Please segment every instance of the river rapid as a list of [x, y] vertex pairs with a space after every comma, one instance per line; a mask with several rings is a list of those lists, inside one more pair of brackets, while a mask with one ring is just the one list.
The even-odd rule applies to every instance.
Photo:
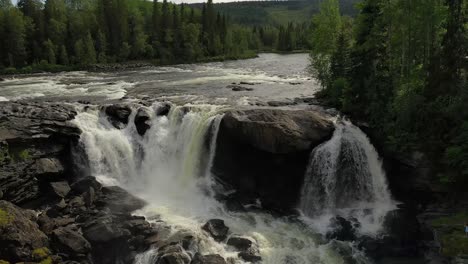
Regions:
[[[141, 68], [128, 70], [109, 72], [67, 72], [56, 74], [37, 74], [26, 76], [6, 77], [5, 81], [0, 82], [0, 101], [33, 99], [37, 100], [66, 101], [74, 102], [79, 101], [89, 101], [93, 102], [112, 99], [119, 99], [125, 96], [140, 98], [147, 96], [154, 97], [168, 96], [166, 97], [182, 96], [193, 102], [194, 98], [200, 100], [213, 100], [219, 103], [247, 104], [246, 100], [255, 101], [281, 100], [312, 96], [318, 88], [316, 81], [310, 78], [309, 69], [309, 58], [307, 54], [280, 55], [276, 54], [261, 54], [256, 58], [244, 60], [180, 65]], [[253, 88], [253, 91], [234, 91], [226, 86], [241, 83], [243, 87]]]
[[[359, 236], [379, 237], [384, 233], [383, 224], [385, 215], [396, 207], [387, 187], [386, 179], [378, 154], [364, 133], [348, 121], [336, 115], [329, 115], [337, 127], [332, 138], [312, 151], [298, 205], [298, 214], [293, 216], [278, 216], [262, 210], [261, 201], [251, 205], [252, 210], [244, 212], [231, 212], [215, 198], [216, 180], [211, 170], [216, 148], [216, 138], [224, 109], [259, 105], [266, 108], [271, 101], [293, 102], [295, 98], [310, 98], [319, 87], [308, 72], [309, 59], [307, 54], [282, 55], [262, 53], [258, 58], [236, 61], [156, 67], [105, 73], [72, 72], [53, 75], [37, 75], [7, 79], [0, 83], [0, 100], [37, 100], [66, 101], [75, 103], [79, 113], [73, 122], [83, 131], [80, 141], [87, 160], [86, 170], [105, 185], [118, 185], [147, 201], [149, 206], [135, 213], [146, 217], [163, 231], [159, 235], [167, 241], [176, 241], [182, 237], [193, 236], [196, 240], [186, 253], [219, 254], [231, 263], [246, 263], [235, 248], [216, 241], [201, 228], [206, 221], [215, 218], [224, 220], [233, 235], [238, 235], [252, 240], [264, 264], [309, 264], [372, 263], [353, 241], [344, 242], [326, 238], [326, 234], [333, 230], [332, 220], [337, 214], [357, 222], [356, 231]], [[143, 137], [138, 134], [134, 122], [136, 110], [132, 111], [127, 127], [116, 129], [94, 104], [125, 98], [130, 101], [145, 97], [171, 101], [172, 107], [167, 116], [150, 115], [152, 126]], [[136, 256], [135, 264], [153, 264], [157, 258], [158, 247]], [[251, 91], [235, 91], [226, 87], [233, 84], [251, 88]], [[148, 106], [156, 112], [162, 106], [159, 100]], [[91, 107], [76, 103], [83, 100], [91, 103]]]

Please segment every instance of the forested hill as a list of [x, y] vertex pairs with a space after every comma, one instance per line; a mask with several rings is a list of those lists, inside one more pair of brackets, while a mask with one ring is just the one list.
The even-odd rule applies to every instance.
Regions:
[[203, 11], [182, 5], [172, 4], [165, 0], [163, 2], [138, 0], [20, 0], [16, 6], [9, 0], [0, 0], [0, 72], [9, 73], [43, 70], [47, 71], [68, 69], [100, 63], [124, 62], [130, 60], [153, 60], [159, 63], [184, 63], [204, 60], [238, 58], [255, 55], [260, 43], [251, 28], [236, 25], [228, 21], [226, 17], [214, 10], [212, 1], [208, 1]]
[[[315, 14], [319, 12], [321, 0], [305, 0], [301, 1], [252, 1], [220, 3], [214, 4], [215, 10], [226, 15], [235, 23], [247, 25], [263, 26], [268, 25], [274, 26], [285, 25], [290, 22], [297, 23], [301, 23], [310, 22], [311, 17]], [[359, 0], [340, 0], [340, 9], [343, 15], [355, 17], [358, 11], [355, 6]], [[203, 5], [201, 2], [196, 4], [192, 4], [190, 5], [201, 9]]]

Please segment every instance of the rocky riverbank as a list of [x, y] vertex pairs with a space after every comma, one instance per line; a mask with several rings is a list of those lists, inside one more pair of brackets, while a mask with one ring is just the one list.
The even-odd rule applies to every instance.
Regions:
[[[133, 263], [135, 256], [154, 247], [160, 248], [154, 263], [224, 263], [228, 261], [217, 255], [188, 254], [197, 250], [189, 249], [191, 236], [167, 235], [168, 226], [156, 219], [149, 222], [143, 217], [132, 215], [134, 211], [145, 207], [145, 202], [119, 187], [103, 186], [91, 176], [86, 175], [86, 159], [82, 157], [79, 142], [81, 131], [71, 122], [77, 114], [76, 106], [63, 103], [35, 103], [3, 102], [0, 114], [0, 163], [2, 167], [0, 174], [0, 260], [12, 263], [22, 262], [37, 263]], [[237, 134], [239, 139], [268, 154], [264, 158], [266, 163], [269, 155], [287, 156], [286, 161], [296, 156], [295, 152], [302, 152], [304, 164], [310, 150], [316, 145], [330, 137], [333, 130], [332, 124], [317, 113], [301, 111], [264, 110], [234, 111], [227, 112], [222, 133]], [[102, 106], [101, 111], [115, 127], [120, 129], [128, 123], [131, 112], [136, 110], [135, 125], [139, 134], [143, 135], [152, 125], [148, 117], [152, 114], [147, 102], [135, 102]], [[242, 237], [242, 234], [231, 234], [219, 220], [213, 219], [202, 228], [215, 239], [237, 249], [241, 259], [253, 262], [260, 260], [254, 241]], [[267, 184], [261, 181], [257, 184], [262, 192], [253, 192], [251, 198], [272, 199], [275, 184]], [[168, 115], [171, 104], [162, 104], [155, 115]], [[223, 177], [245, 194], [245, 185], [235, 185], [240, 179]], [[286, 198], [278, 200], [290, 206], [295, 198], [291, 191]], [[298, 171], [298, 177], [293, 184], [298, 188], [302, 172]], [[223, 137], [219, 145], [227, 145], [228, 138]], [[224, 157], [235, 153], [226, 152]], [[262, 131], [260, 138], [256, 131]], [[277, 181], [281, 180], [278, 173]]]

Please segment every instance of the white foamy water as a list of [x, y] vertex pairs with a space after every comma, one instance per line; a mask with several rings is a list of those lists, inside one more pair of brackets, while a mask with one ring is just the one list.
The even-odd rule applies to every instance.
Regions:
[[370, 235], [377, 235], [382, 231], [384, 219], [388, 212], [395, 209], [395, 203], [392, 199], [387, 184], [385, 174], [377, 152], [364, 133], [350, 122], [345, 120], [338, 120], [336, 124], [336, 129], [332, 138], [315, 149], [311, 156], [301, 193], [300, 208], [305, 215], [310, 217], [309, 221], [319, 229], [326, 230], [330, 219], [337, 215], [350, 219], [354, 218], [358, 220], [361, 226], [359, 230], [361, 234]]
[[[213, 185], [210, 169], [215, 151], [217, 130], [222, 116], [222, 106], [192, 105], [172, 107], [168, 116], [152, 116], [152, 127], [147, 131], [144, 137], [139, 136], [133, 123], [135, 112], [130, 116], [129, 125], [121, 130], [115, 129], [99, 111], [95, 110], [80, 113], [74, 121], [83, 131], [81, 141], [85, 148], [90, 164], [90, 171], [101, 181], [108, 184], [117, 184], [148, 201], [150, 205], [136, 213], [145, 215], [149, 219], [161, 219], [171, 227], [165, 235], [169, 241], [184, 234], [196, 236], [196, 250], [203, 254], [219, 254], [225, 258], [232, 258], [235, 263], [243, 263], [237, 256], [238, 252], [225, 244], [216, 242], [200, 228], [207, 220], [215, 218], [223, 219], [232, 233], [247, 237], [255, 241], [259, 248], [263, 263], [274, 264], [306, 264], [310, 263], [325, 264], [336, 264], [347, 263], [336, 247], [344, 247], [351, 251], [357, 263], [367, 263], [365, 258], [348, 243], [340, 242], [324, 243], [320, 235], [307, 225], [297, 220], [274, 217], [270, 214], [259, 212], [246, 212], [240, 213], [228, 212], [221, 203], [214, 199], [211, 186]], [[136, 264], [153, 264], [157, 252], [156, 248], [136, 257]], [[152, 108], [156, 109], [160, 106], [156, 103]]]
[[48, 100], [53, 99], [74, 99], [82, 97], [98, 97], [104, 99], [119, 99], [126, 95], [126, 89], [133, 87], [132, 83], [122, 80], [114, 81], [103, 75], [96, 75], [84, 72], [71, 72], [69, 73], [62, 73], [54, 75], [34, 75], [29, 77], [13, 78], [8, 78], [0, 83], [0, 96], [6, 101], [10, 101], [30, 99], [43, 98]]

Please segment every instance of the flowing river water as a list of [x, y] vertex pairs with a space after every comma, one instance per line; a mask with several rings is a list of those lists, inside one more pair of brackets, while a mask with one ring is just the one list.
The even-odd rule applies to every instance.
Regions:
[[[174, 103], [167, 116], [156, 116], [156, 111], [161, 105], [157, 102], [152, 104], [151, 127], [143, 137], [139, 135], [133, 121], [136, 114], [135, 110], [131, 113], [127, 127], [120, 129], [115, 128], [98, 108], [91, 106], [79, 113], [73, 122], [82, 129], [81, 142], [88, 161], [88, 171], [106, 185], [120, 185], [148, 202], [148, 206], [135, 213], [145, 216], [164, 230], [160, 235], [168, 241], [178, 241], [181, 237], [192, 236], [196, 238], [188, 253], [219, 254], [233, 263], [243, 263], [235, 249], [216, 241], [200, 228], [206, 221], [214, 218], [223, 219], [232, 233], [251, 239], [256, 244], [263, 263], [272, 264], [318, 264], [371, 263], [364, 253], [358, 250], [355, 243], [327, 240], [324, 235], [330, 230], [330, 219], [337, 215], [354, 218], [359, 224], [358, 235], [379, 236], [383, 231], [383, 220], [387, 212], [394, 208], [377, 153], [363, 132], [348, 121], [335, 118], [336, 130], [332, 138], [315, 149], [311, 154], [298, 208], [303, 216], [280, 217], [258, 210], [239, 213], [228, 211], [223, 204], [215, 199], [213, 187], [216, 183], [210, 170], [215, 153], [218, 128], [225, 109], [247, 104], [260, 100], [282, 100], [311, 96], [315, 91], [316, 83], [307, 77], [308, 58], [306, 54], [286, 55], [263, 54], [259, 58], [242, 61], [161, 67], [114, 73], [89, 74], [85, 73], [66, 73], [54, 76], [34, 76], [21, 79], [8, 79], [0, 84], [0, 98], [4, 100], [57, 99], [75, 102], [78, 98], [90, 100], [113, 100], [125, 96], [158, 96], [166, 98], [186, 98]], [[157, 252], [157, 247], [136, 257], [136, 264], [154, 264]], [[253, 91], [235, 92], [225, 87], [234, 82], [255, 83]]]

